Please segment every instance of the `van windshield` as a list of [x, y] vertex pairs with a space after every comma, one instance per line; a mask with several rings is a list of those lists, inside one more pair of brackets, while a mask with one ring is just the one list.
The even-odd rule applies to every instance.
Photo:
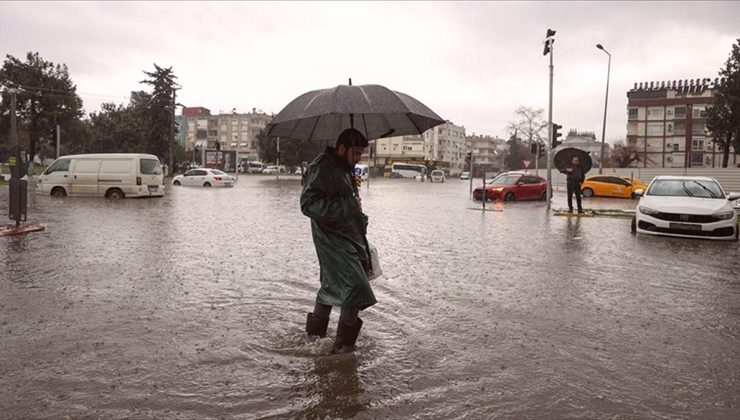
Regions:
[[44, 173], [47, 175], [57, 171], [68, 171], [69, 169], [70, 163], [70, 159], [62, 159], [55, 161]]
[[148, 175], [158, 175], [162, 173], [161, 166], [158, 160], [150, 159], [140, 159], [140, 170], [141, 174]]

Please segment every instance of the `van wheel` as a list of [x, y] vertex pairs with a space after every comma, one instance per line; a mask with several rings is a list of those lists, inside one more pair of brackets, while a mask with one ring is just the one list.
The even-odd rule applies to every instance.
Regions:
[[67, 196], [66, 191], [61, 187], [56, 187], [52, 189], [51, 194], [52, 197], [61, 198]]
[[585, 197], [592, 197], [593, 195], [593, 190], [590, 188], [584, 188], [582, 191], [582, 195]]
[[504, 197], [504, 201], [513, 201], [515, 200], [515, 196], [513, 192], [509, 191], [511, 192], [506, 193], [506, 194]]
[[124, 195], [122, 191], [116, 188], [117, 189], [112, 189], [108, 190], [105, 197], [111, 200], [118, 200], [124, 198]]
[[205, 187], [209, 187], [213, 186], [208, 182], [206, 182], [202, 185]]
[[181, 184], [179, 180], [178, 182], [177, 180], [173, 182], [173, 185], [178, 186], [182, 185]]

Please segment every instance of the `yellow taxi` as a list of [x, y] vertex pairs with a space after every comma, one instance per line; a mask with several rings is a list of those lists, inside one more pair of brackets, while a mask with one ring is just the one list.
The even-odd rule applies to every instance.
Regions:
[[634, 178], [617, 176], [595, 175], [586, 178], [581, 187], [581, 192], [584, 197], [590, 197], [594, 196], [605, 197], [631, 198], [635, 198], [634, 191], [638, 189], [646, 190], [647, 185], [638, 179]]

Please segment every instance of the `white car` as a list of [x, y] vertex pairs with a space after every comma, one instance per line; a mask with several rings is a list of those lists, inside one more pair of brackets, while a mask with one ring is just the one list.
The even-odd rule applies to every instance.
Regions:
[[281, 175], [287, 172], [285, 166], [281, 165], [280, 165], [279, 169], [278, 166], [272, 165], [274, 166], [268, 166], [261, 172], [264, 174], [278, 174], [278, 169]]
[[460, 174], [460, 179], [462, 180], [466, 180], [470, 179], [470, 172], [466, 171], [465, 171]]
[[431, 173], [431, 183], [440, 182], [444, 183], [446, 178], [445, 175], [444, 171], [440, 170], [433, 170]]
[[221, 186], [228, 187], [232, 187], [235, 181], [235, 177], [217, 169], [201, 168], [197, 168], [188, 171], [181, 175], [175, 176], [172, 182], [173, 185], [178, 186], [192, 186], [215, 187]]
[[738, 240], [739, 228], [731, 200], [736, 200], [740, 195], [736, 193], [726, 195], [717, 181], [711, 177], [685, 176], [658, 176], [652, 180], [646, 191], [636, 190], [636, 195], [641, 196], [633, 219], [631, 228], [633, 233], [724, 240]]

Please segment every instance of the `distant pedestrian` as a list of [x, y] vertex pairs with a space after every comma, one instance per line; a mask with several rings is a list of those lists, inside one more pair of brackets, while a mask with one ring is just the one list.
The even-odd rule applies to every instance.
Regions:
[[585, 170], [578, 156], [573, 156], [571, 160], [571, 164], [568, 166], [561, 172], [567, 175], [567, 201], [569, 209], [568, 211], [572, 213], [573, 209], [572, 197], [575, 193], [578, 212], [579, 214], [583, 213], [581, 195], [581, 185], [585, 179]]
[[357, 193], [353, 171], [355, 164], [359, 162], [368, 144], [367, 140], [358, 130], [348, 129], [343, 131], [337, 139], [335, 148], [328, 147], [309, 166], [303, 180], [303, 189], [300, 200], [302, 213], [311, 219], [312, 235], [319, 261], [321, 286], [317, 295], [314, 310], [307, 317], [306, 330], [309, 335], [325, 336], [332, 307], [339, 306], [341, 310], [333, 352], [338, 353], [352, 351], [363, 322], [358, 316], [359, 312], [377, 303], [365, 272], [371, 266], [366, 235], [368, 217], [362, 212], [361, 201]]

